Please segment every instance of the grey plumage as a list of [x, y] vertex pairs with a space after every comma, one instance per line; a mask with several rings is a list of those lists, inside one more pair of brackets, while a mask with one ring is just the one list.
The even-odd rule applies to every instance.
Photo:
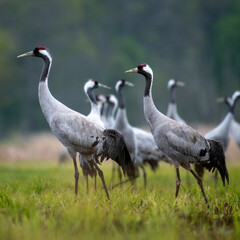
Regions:
[[49, 50], [44, 47], [36, 47], [33, 51], [23, 54], [17, 57], [35, 56], [42, 58], [44, 62], [43, 70], [40, 78], [38, 94], [39, 94], [39, 100], [42, 111], [52, 131], [59, 140], [67, 149], [73, 161], [75, 170], [75, 192], [77, 195], [79, 175], [76, 158], [77, 151], [78, 152], [90, 161], [94, 158], [96, 160], [91, 162], [95, 165], [102, 180], [103, 180], [102, 172], [98, 167], [96, 163], [98, 161], [98, 157], [101, 157], [101, 161], [105, 158], [110, 158], [115, 161], [116, 161], [122, 166], [123, 170], [130, 174], [134, 168], [123, 138], [119, 133], [109, 130], [105, 130], [97, 124], [87, 119], [87, 117], [67, 107], [55, 99], [50, 92], [48, 86], [48, 77], [52, 62], [52, 58]]
[[124, 137], [128, 150], [131, 156], [132, 161], [136, 164], [137, 156], [137, 144], [134, 133], [133, 128], [129, 123], [128, 120], [125, 105], [125, 100], [122, 92], [125, 85], [127, 85], [127, 82], [123, 80], [118, 80], [115, 87], [117, 92], [119, 105], [117, 113], [114, 124], [114, 129], [118, 130]]
[[168, 163], [172, 163], [172, 160], [168, 158], [167, 157], [162, 151], [160, 151], [155, 142], [153, 137], [151, 133], [146, 131], [139, 128], [133, 127], [133, 130], [135, 134], [137, 142], [138, 151], [137, 153], [139, 158], [142, 159], [143, 164], [149, 164], [152, 169], [152, 170], [156, 170], [158, 167], [159, 161], [164, 161]]
[[[95, 95], [93, 91], [95, 89], [100, 87], [105, 88], [110, 88], [92, 79], [90, 79], [85, 83], [84, 88], [85, 93], [89, 100], [91, 105], [91, 110], [87, 117], [88, 120], [93, 121], [97, 124], [103, 128], [104, 128], [104, 124], [101, 118], [100, 113], [100, 109], [97, 103]], [[87, 191], [88, 189], [88, 176], [96, 178], [95, 179], [95, 190], [96, 188], [96, 182], [97, 170], [94, 163], [93, 164], [94, 158], [90, 161], [83, 156], [84, 155], [79, 154], [79, 160], [81, 168], [82, 168], [83, 174], [85, 176], [87, 185]], [[108, 193], [106, 189], [105, 190], [108, 197]]]
[[232, 136], [233, 136], [233, 137], [239, 148], [240, 148], [240, 124], [234, 119], [233, 118], [230, 131]]
[[[239, 91], [235, 91], [232, 96], [233, 97], [227, 97], [219, 99], [217, 100], [222, 102], [226, 103], [228, 107], [228, 111], [226, 115], [220, 124], [205, 135], [205, 138], [208, 139], [214, 140], [218, 142], [222, 145], [224, 152], [226, 152], [229, 145], [230, 139], [230, 132], [232, 123], [234, 119], [234, 111], [235, 105], [240, 96], [240, 92]], [[202, 178], [204, 173], [203, 165], [197, 164], [196, 163], [195, 169], [199, 176]]]
[[106, 97], [106, 102], [109, 106], [108, 107], [108, 111], [106, 117], [106, 126], [109, 128], [114, 128], [115, 122], [115, 115], [118, 105], [118, 101], [116, 97], [112, 94], [111, 94]]
[[[144, 94], [144, 115], [149, 125], [155, 141], [160, 150], [164, 152], [169, 157], [172, 159], [177, 160], [180, 165], [191, 172], [196, 179], [204, 196], [206, 202], [208, 203], [201, 180], [191, 168], [190, 163], [199, 162], [205, 164], [212, 164], [207, 169], [217, 168], [220, 172], [224, 185], [225, 179], [229, 181], [227, 170], [225, 163], [225, 157], [221, 145], [214, 141], [209, 141], [203, 137], [200, 133], [190, 127], [172, 120], [157, 110], [152, 98], [151, 92], [153, 77], [152, 69], [146, 64], [142, 64], [135, 68], [125, 72], [129, 73], [133, 72], [141, 74], [145, 77], [146, 83]], [[177, 181], [180, 180], [179, 172], [177, 172]], [[175, 195], [177, 196], [179, 188], [178, 188]], [[214, 161], [217, 156], [218, 161]]]

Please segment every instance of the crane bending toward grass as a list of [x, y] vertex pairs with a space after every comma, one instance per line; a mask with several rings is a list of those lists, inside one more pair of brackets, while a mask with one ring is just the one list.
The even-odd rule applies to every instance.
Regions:
[[[190, 127], [172, 120], [157, 110], [153, 101], [151, 92], [153, 80], [153, 73], [151, 68], [146, 64], [141, 64], [134, 68], [125, 72], [128, 73], [138, 73], [144, 76], [146, 84], [145, 87], [143, 104], [144, 106], [144, 115], [149, 125], [155, 141], [160, 150], [170, 158], [179, 163], [182, 167], [191, 172], [194, 177], [197, 181], [200, 187], [206, 203], [209, 203], [204, 191], [202, 181], [192, 169], [189, 163], [194, 163], [199, 162], [205, 166], [209, 171], [216, 168], [218, 169], [222, 177], [223, 185], [225, 185], [225, 179], [229, 182], [228, 172], [226, 167], [224, 151], [220, 143], [213, 140], [206, 139], [198, 132]], [[180, 173], [177, 178], [180, 182]], [[178, 190], [181, 185], [176, 185]]]
[[78, 194], [78, 187], [79, 173], [76, 158], [78, 152], [94, 165], [106, 189], [103, 173], [97, 164], [101, 162], [105, 159], [109, 159], [110, 158], [118, 163], [127, 174], [131, 176], [134, 172], [134, 167], [123, 138], [121, 134], [114, 130], [108, 129], [106, 130], [97, 124], [91, 121], [85, 116], [69, 108], [54, 98], [50, 92], [48, 85], [48, 78], [52, 63], [52, 57], [48, 48], [42, 47], [37, 47], [32, 51], [19, 55], [18, 58], [30, 56], [33, 56], [42, 58], [44, 62], [43, 69], [40, 78], [38, 92], [39, 101], [43, 113], [52, 131], [58, 139], [67, 149], [73, 161], [75, 172], [74, 176], [75, 178], [75, 194]]

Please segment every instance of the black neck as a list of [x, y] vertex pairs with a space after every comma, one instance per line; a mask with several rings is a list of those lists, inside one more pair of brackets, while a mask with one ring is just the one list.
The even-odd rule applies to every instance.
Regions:
[[232, 104], [234, 105], [229, 105], [228, 103], [229, 111], [230, 113], [234, 114], [235, 107], [235, 103]]
[[49, 58], [48, 58], [44, 56], [43, 59], [44, 60], [44, 64], [40, 79], [40, 82], [43, 82], [47, 79], [49, 71], [50, 71], [50, 62]]
[[87, 90], [87, 94], [89, 98], [92, 103], [97, 105], [97, 102], [95, 96], [93, 92], [93, 89], [92, 88], [88, 88]]
[[231, 110], [230, 111], [234, 114], [235, 107], [236, 103], [240, 98], [240, 96], [238, 96], [234, 101], [232, 107], [231, 105]]
[[122, 88], [120, 85], [118, 92], [119, 107], [120, 109], [124, 109], [125, 107], [125, 99], [122, 92]]
[[114, 116], [113, 115], [114, 104], [113, 103], [109, 103], [108, 115], [107, 113], [108, 117]]
[[175, 87], [171, 87], [170, 90], [170, 102], [174, 104], [176, 102], [176, 98]]
[[144, 71], [143, 75], [145, 76], [146, 82], [144, 96], [147, 97], [145, 96], [150, 96], [151, 91], [152, 79], [152, 75], [148, 73], [145, 73]]
[[100, 115], [103, 116], [104, 114], [105, 103], [103, 103], [101, 104]]

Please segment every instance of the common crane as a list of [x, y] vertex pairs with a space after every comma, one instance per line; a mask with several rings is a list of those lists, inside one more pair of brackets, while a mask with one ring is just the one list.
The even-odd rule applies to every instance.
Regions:
[[240, 148], [240, 125], [234, 118], [231, 125], [231, 134], [236, 142], [239, 148]]
[[102, 181], [103, 185], [105, 184], [103, 173], [96, 163], [102, 162], [105, 158], [108, 159], [110, 158], [118, 163], [122, 168], [124, 172], [126, 171], [128, 175], [132, 175], [134, 172], [134, 167], [123, 138], [121, 134], [114, 130], [106, 130], [96, 123], [91, 121], [85, 116], [69, 108], [54, 98], [50, 92], [48, 85], [48, 78], [52, 63], [52, 57], [49, 50], [42, 46], [40, 46], [31, 51], [18, 56], [18, 58], [30, 56], [33, 56], [42, 58], [44, 62], [43, 69], [40, 78], [38, 92], [39, 101], [43, 113], [52, 131], [58, 139], [67, 149], [70, 155], [73, 160], [75, 172], [74, 176], [75, 178], [75, 194], [78, 194], [78, 187], [79, 173], [77, 165], [76, 156], [78, 151], [82, 155], [94, 165]]
[[[225, 179], [229, 182], [228, 172], [226, 167], [224, 151], [220, 143], [213, 140], [206, 139], [198, 132], [190, 127], [172, 120], [157, 110], [152, 98], [152, 94], [153, 72], [149, 65], [145, 64], [140, 64], [135, 68], [125, 71], [127, 73], [138, 73], [144, 76], [146, 81], [143, 104], [144, 104], [144, 114], [152, 133], [156, 143], [160, 150], [172, 159], [178, 161], [179, 165], [191, 172], [194, 177], [197, 181], [200, 187], [207, 205], [208, 201], [204, 191], [202, 181], [192, 169], [190, 163], [201, 162], [209, 171], [216, 168], [218, 169], [222, 177], [223, 185], [225, 185]], [[180, 183], [180, 175], [178, 171], [177, 179]], [[180, 184], [176, 186], [179, 190]]]
[[[84, 87], [84, 91], [90, 102], [91, 106], [91, 110], [89, 114], [87, 115], [87, 119], [97, 124], [103, 128], [104, 128], [104, 124], [101, 118], [100, 113], [100, 109], [96, 100], [95, 94], [94, 94], [93, 90], [100, 87], [109, 89], [111, 88], [98, 82], [92, 79], [90, 79], [85, 83]], [[88, 192], [88, 176], [89, 176], [93, 178], [94, 176], [95, 184], [95, 190], [96, 188], [96, 181], [97, 171], [93, 163], [94, 159], [90, 161], [86, 159], [83, 155], [79, 154], [79, 159], [80, 165], [82, 169], [84, 177], [86, 178], [87, 190]], [[109, 199], [108, 192], [105, 187], [106, 194]]]
[[[240, 91], [235, 91], [232, 96], [232, 97], [219, 98], [217, 102], [224, 102], [226, 103], [228, 107], [228, 111], [226, 115], [220, 124], [209, 132], [204, 136], [207, 139], [218, 141], [223, 147], [225, 153], [229, 145], [230, 139], [230, 131], [232, 123], [234, 119], [234, 113], [235, 105], [237, 101], [240, 97]], [[203, 166], [199, 163], [195, 163], [195, 169], [199, 177], [203, 177], [204, 170]]]

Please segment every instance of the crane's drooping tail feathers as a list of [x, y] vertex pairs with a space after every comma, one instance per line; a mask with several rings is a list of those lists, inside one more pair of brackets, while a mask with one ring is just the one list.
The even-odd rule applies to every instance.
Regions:
[[224, 186], [225, 186], [225, 177], [229, 185], [229, 177], [228, 172], [226, 167], [225, 156], [224, 151], [222, 146], [219, 142], [212, 140], [207, 139], [210, 145], [210, 156], [208, 161], [204, 163], [204, 167], [210, 171], [214, 172], [215, 168], [217, 168], [221, 176], [222, 181]]
[[90, 177], [92, 178], [97, 175], [96, 168], [95, 170], [94, 166], [89, 162], [82, 161], [80, 165], [81, 165], [83, 173], [84, 176], [88, 175], [92, 176]]
[[145, 163], [149, 164], [152, 170], [155, 171], [157, 170], [159, 166], [158, 161], [154, 160], [144, 160], [144, 165]]
[[100, 161], [102, 162], [105, 158], [109, 159], [110, 158], [121, 166], [125, 175], [125, 171], [129, 177], [134, 177], [135, 175], [135, 171], [134, 166], [129, 153], [125, 144], [123, 136], [118, 132], [114, 130], [110, 129], [106, 129], [103, 133], [103, 147], [102, 152], [98, 155], [101, 156]]

